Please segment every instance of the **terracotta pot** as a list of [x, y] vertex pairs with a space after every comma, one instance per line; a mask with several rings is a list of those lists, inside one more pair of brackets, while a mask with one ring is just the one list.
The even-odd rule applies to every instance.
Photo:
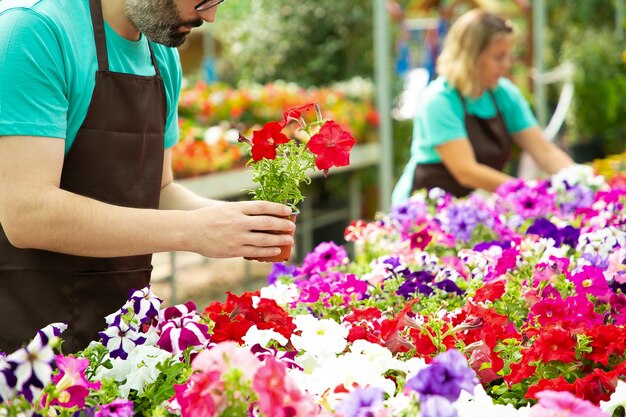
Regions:
[[[250, 260], [254, 260], [260, 262], [282, 262], [289, 261], [291, 254], [293, 246], [291, 245], [284, 245], [280, 247], [281, 251], [278, 255], [267, 257], [246, 257], [243, 259]], [[295, 212], [290, 215], [282, 218], [286, 218], [295, 223], [296, 222], [296, 218], [299, 212]], [[269, 233], [282, 234], [289, 234], [293, 237], [295, 229], [294, 231], [292, 228], [291, 232], [271, 232]]]

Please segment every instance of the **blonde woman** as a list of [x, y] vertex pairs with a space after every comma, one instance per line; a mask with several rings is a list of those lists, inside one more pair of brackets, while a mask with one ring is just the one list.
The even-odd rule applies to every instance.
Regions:
[[425, 90], [415, 117], [410, 160], [393, 192], [393, 203], [397, 204], [408, 198], [417, 189], [439, 187], [456, 196], [463, 196], [475, 189], [492, 191], [512, 177], [501, 171], [509, 159], [513, 141], [528, 152], [542, 170], [552, 174], [573, 163], [570, 157], [545, 138], [527, 102], [517, 87], [505, 77], [511, 65], [513, 30], [509, 23], [496, 14], [475, 8], [462, 15], [452, 26], [445, 40], [442, 52], [437, 62], [438, 77]]

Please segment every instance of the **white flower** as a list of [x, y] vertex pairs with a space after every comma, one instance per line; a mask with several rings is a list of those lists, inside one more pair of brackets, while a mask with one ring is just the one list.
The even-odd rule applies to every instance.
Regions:
[[298, 300], [299, 294], [298, 289], [296, 285], [292, 283], [286, 284], [276, 281], [274, 284], [264, 287], [260, 290], [260, 297], [274, 300], [278, 305], [282, 306], [286, 306]]
[[612, 393], [609, 401], [600, 401], [600, 407], [603, 411], [609, 413], [607, 414], [612, 415], [615, 409], [621, 406], [626, 407], [626, 382], [619, 380], [617, 384], [616, 388], [613, 394]]
[[10, 363], [15, 367], [13, 372], [17, 380], [16, 387], [18, 391], [28, 387], [23, 386], [27, 382], [33, 382], [33, 379], [37, 381], [44, 387], [50, 383], [52, 374], [52, 366], [55, 356], [47, 338], [37, 336], [24, 348], [19, 349], [5, 358], [5, 362]]
[[483, 387], [479, 384], [477, 384], [472, 395], [462, 390], [459, 399], [453, 404], [458, 413], [458, 417], [474, 417], [478, 416], [485, 417], [521, 417], [522, 415], [512, 404], [506, 405], [494, 404], [492, 399], [486, 393]]
[[264, 330], [258, 329], [257, 325], [253, 325], [253, 326], [249, 328], [245, 336], [242, 338], [246, 345], [250, 347], [258, 344], [263, 347], [267, 347], [268, 343], [272, 340], [274, 340], [282, 346], [286, 345], [288, 341], [283, 335], [279, 333], [268, 329]]
[[562, 169], [551, 177], [551, 186], [556, 190], [566, 190], [567, 186], [582, 185], [588, 186], [596, 188], [604, 184], [605, 180], [603, 176], [596, 176], [592, 167], [588, 165], [575, 164], [570, 166], [569, 166]]
[[153, 346], [140, 345], [131, 350], [126, 360], [116, 358], [111, 360], [112, 368], [108, 369], [100, 367], [96, 374], [96, 379], [111, 378], [119, 382], [126, 381], [118, 387], [123, 398], [127, 399], [131, 389], [137, 390], [138, 394], [142, 394], [146, 386], [154, 382], [159, 375], [156, 365], [163, 362], [169, 358], [174, 357], [171, 353]]
[[348, 329], [343, 327], [335, 321], [328, 319], [323, 319], [319, 320], [310, 315], [299, 315], [294, 318], [294, 323], [301, 332], [300, 335], [292, 335], [291, 340], [296, 349], [305, 351], [316, 354], [321, 354], [332, 353], [337, 354], [343, 351], [347, 344]]

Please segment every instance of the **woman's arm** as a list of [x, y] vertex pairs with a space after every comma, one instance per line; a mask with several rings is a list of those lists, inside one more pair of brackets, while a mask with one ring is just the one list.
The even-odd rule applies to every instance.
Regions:
[[481, 189], [493, 192], [501, 184], [513, 178], [512, 177], [486, 165], [478, 163], [471, 144], [467, 138], [459, 138], [435, 147], [441, 158], [443, 163], [457, 181], [462, 185], [468, 188], [474, 188]]
[[553, 174], [566, 167], [574, 164], [574, 161], [563, 151], [554, 144], [545, 138], [542, 131], [539, 127], [534, 126], [518, 132], [513, 135], [514, 140], [523, 150], [527, 151], [542, 170], [550, 174]]

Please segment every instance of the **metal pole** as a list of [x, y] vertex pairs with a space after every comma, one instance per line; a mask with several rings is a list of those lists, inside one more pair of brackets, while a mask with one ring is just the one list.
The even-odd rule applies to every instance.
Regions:
[[[545, 70], [543, 38], [547, 12], [546, 5], [544, 0], [533, 0], [532, 8], [533, 18], [533, 64], [538, 74], [542, 74]], [[547, 122], [547, 106], [546, 102], [547, 98], [545, 85], [540, 77], [534, 77], [534, 90], [535, 104], [538, 120], [540, 125], [545, 127]]]
[[616, 22], [615, 21], [616, 27], [616, 36], [619, 41], [624, 40], [624, 14], [625, 4], [624, 0], [616, 0], [616, 12], [615, 16]]
[[381, 148], [381, 157], [379, 169], [379, 210], [386, 212], [390, 209], [393, 175], [393, 151], [392, 134], [390, 113], [391, 107], [390, 88], [390, 46], [389, 17], [385, 5], [386, 0], [373, 0], [374, 12], [374, 37], [375, 71], [377, 109], [380, 116], [379, 137]]

